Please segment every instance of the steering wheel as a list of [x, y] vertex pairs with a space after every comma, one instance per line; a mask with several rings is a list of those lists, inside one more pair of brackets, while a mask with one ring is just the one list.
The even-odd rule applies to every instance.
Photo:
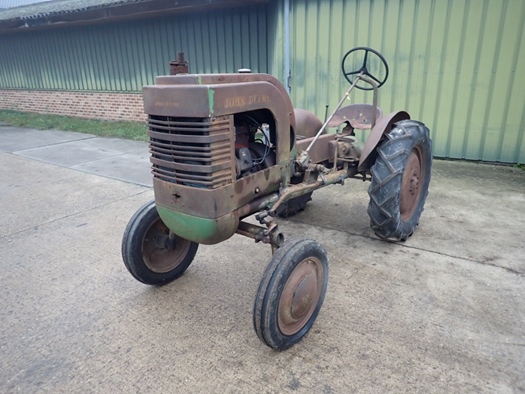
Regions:
[[[368, 47], [356, 47], [347, 52], [344, 56], [342, 62], [342, 71], [344, 76], [351, 85], [355, 82], [351, 79], [361, 73], [376, 82], [379, 89], [387, 80], [389, 72], [388, 65], [384, 57], [377, 51]], [[359, 80], [355, 86], [362, 90], [371, 90], [374, 88], [371, 85], [363, 80]]]

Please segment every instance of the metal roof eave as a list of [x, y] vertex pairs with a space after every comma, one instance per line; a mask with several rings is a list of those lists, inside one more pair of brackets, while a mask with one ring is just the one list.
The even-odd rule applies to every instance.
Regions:
[[49, 11], [28, 16], [18, 17], [4, 20], [0, 20], [0, 32], [13, 31], [17, 31], [55, 26], [63, 26], [65, 24], [85, 24], [103, 22], [113, 20], [124, 19], [159, 16], [157, 15], [173, 14], [203, 10], [267, 3], [272, 0], [179, 0], [175, 2], [172, 0], [149, 0], [138, 2], [129, 2], [113, 5], [104, 5], [72, 10]]

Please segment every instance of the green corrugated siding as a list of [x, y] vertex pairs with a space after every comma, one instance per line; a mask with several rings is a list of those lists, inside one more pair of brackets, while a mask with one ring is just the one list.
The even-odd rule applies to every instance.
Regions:
[[234, 72], [243, 67], [251, 68], [255, 72], [268, 72], [266, 5], [151, 19], [77, 27], [67, 27], [0, 35], [0, 88], [25, 89], [47, 89], [117, 91], [140, 91], [143, 85], [153, 83], [155, 76], [169, 73], [169, 61], [175, 59], [177, 51], [184, 51], [190, 63], [190, 70], [197, 73]]
[[[390, 78], [380, 92], [380, 105], [384, 113], [403, 108], [430, 127], [434, 144], [434, 156], [505, 162], [525, 162], [525, 0], [291, 0], [291, 95], [295, 105], [312, 111], [323, 119], [326, 104], [334, 108], [347, 84], [341, 73], [340, 62], [345, 52], [354, 46], [370, 46], [379, 50], [388, 60], [391, 71]], [[233, 72], [244, 66], [258, 72], [269, 72], [285, 83], [283, 0], [275, 0], [268, 5], [118, 23], [51, 29], [0, 35], [0, 88], [120, 91], [139, 91], [143, 85], [152, 83], [156, 75], [167, 73], [169, 60], [175, 59], [177, 51], [184, 50], [190, 62], [192, 72]], [[358, 91], [351, 96], [353, 102], [371, 102], [371, 94]]]
[[[355, 46], [370, 46], [380, 51], [389, 62], [391, 74], [389, 80], [380, 90], [380, 106], [384, 112], [400, 109], [408, 110], [413, 118], [421, 120], [430, 127], [434, 144], [434, 156], [505, 162], [525, 162], [525, 31], [525, 0], [292, 0], [291, 21], [292, 100], [296, 106], [311, 110], [323, 118], [326, 104], [334, 108], [347, 84], [340, 71], [340, 61], [345, 52]], [[371, 94], [358, 92], [351, 97], [355, 103], [371, 99]]]
[[285, 84], [284, 70], [284, 44], [283, 27], [284, 21], [282, 0], [275, 0], [268, 9], [268, 60], [269, 72], [284, 84]]

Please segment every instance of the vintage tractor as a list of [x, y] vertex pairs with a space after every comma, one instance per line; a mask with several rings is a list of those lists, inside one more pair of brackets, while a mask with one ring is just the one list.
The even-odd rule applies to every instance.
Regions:
[[[412, 235], [419, 221], [428, 192], [431, 170], [431, 142], [428, 128], [422, 123], [411, 120], [407, 112], [399, 111], [383, 116], [377, 105], [377, 91], [388, 78], [388, 66], [383, 56], [373, 49], [361, 47], [350, 50], [344, 57], [342, 64], [343, 74], [351, 85], [333, 112], [322, 122], [311, 112], [293, 108], [288, 94], [279, 81], [270, 75], [241, 70], [235, 74], [189, 74], [183, 55], [172, 64], [172, 75], [157, 77], [155, 85], [142, 88], [147, 117], [155, 199], [139, 209], [131, 219], [125, 231], [122, 244], [123, 260], [128, 270], [137, 280], [150, 285], [167, 284], [182, 275], [192, 262], [200, 244], [209, 245], [220, 243], [237, 233], [271, 245], [273, 256], [263, 275], [254, 302], [253, 323], [258, 337], [271, 348], [283, 350], [300, 341], [312, 326], [322, 305], [327, 287], [329, 265], [326, 250], [314, 240], [299, 238], [285, 239], [278, 226], [277, 217], [291, 215], [303, 209], [315, 190], [333, 184], [342, 184], [348, 177], [371, 181], [368, 191], [370, 198], [368, 210], [372, 229], [380, 239], [402, 242]], [[373, 104], [342, 105], [354, 88], [373, 90]], [[364, 145], [356, 136], [356, 129], [371, 129]], [[244, 220], [253, 214], [260, 225]], [[325, 131], [330, 127], [335, 128], [330, 134]]]

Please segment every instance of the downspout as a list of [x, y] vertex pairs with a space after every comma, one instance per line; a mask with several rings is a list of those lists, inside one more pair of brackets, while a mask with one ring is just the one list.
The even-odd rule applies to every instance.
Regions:
[[284, 0], [284, 75], [286, 88], [289, 94], [291, 91], [291, 79], [290, 56], [290, 0]]

